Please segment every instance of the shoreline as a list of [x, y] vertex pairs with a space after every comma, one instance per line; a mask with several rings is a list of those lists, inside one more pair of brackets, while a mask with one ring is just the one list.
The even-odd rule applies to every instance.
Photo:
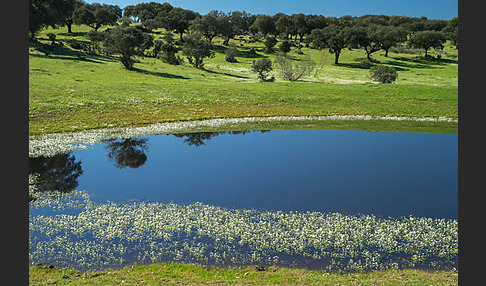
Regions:
[[[162, 134], [172, 134], [186, 132], [228, 131], [232, 128], [238, 130], [245, 129], [249, 130], [268, 129], [278, 129], [287, 124], [311, 124], [306, 126], [293, 126], [299, 129], [310, 129], [314, 127], [312, 123], [318, 125], [324, 123], [364, 122], [368, 123], [372, 121], [387, 123], [437, 123], [447, 123], [457, 125], [459, 119], [443, 117], [409, 117], [387, 116], [349, 115], [332, 115], [330, 116], [283, 116], [261, 117], [221, 118], [199, 120], [183, 121], [150, 124], [143, 126], [121, 127], [94, 129], [90, 129], [76, 132], [48, 133], [40, 135], [33, 135], [29, 136], [29, 157], [50, 156], [57, 154], [71, 151], [77, 149], [86, 149], [89, 145], [98, 144], [105, 140], [120, 138], [129, 138]], [[333, 129], [334, 125], [328, 126], [317, 126], [318, 129]], [[344, 129], [352, 129], [347, 124]], [[369, 131], [371, 128], [361, 129]]]

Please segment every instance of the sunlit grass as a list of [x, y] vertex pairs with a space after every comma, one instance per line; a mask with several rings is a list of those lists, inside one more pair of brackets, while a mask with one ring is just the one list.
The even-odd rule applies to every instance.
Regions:
[[204, 267], [199, 265], [187, 265], [168, 263], [143, 266], [137, 266], [118, 269], [111, 269], [103, 271], [93, 271], [81, 272], [69, 269], [50, 268], [46, 266], [30, 266], [29, 271], [29, 285], [62, 284], [69, 283], [75, 285], [200, 285], [361, 285], [366, 286], [389, 285], [401, 285], [408, 284], [428, 286], [433, 285], [458, 285], [458, 271], [430, 271], [408, 270], [397, 270], [377, 271], [369, 273], [361, 273], [339, 274], [307, 270], [276, 267], [269, 267], [263, 270], [259, 267], [229, 268]]
[[[297, 82], [285, 82], [274, 71], [277, 81], [272, 83], [260, 83], [250, 69], [251, 61], [263, 57], [274, 58], [275, 54], [267, 55], [260, 51], [263, 46], [262, 42], [248, 43], [232, 40], [239, 50], [238, 63], [224, 62], [224, 48], [219, 39], [215, 39], [216, 58], [206, 60], [205, 69], [196, 69], [189, 65], [172, 66], [153, 58], [137, 58], [134, 71], [124, 69], [116, 56], [90, 55], [64, 47], [64, 54], [45, 56], [31, 47], [29, 55], [29, 135], [35, 134], [148, 124], [162, 122], [219, 118], [233, 118], [251, 116], [275, 116], [358, 115], [432, 117], [443, 117], [458, 118], [458, 91], [457, 60], [444, 57], [440, 60], [425, 60], [415, 55], [390, 53], [388, 59], [379, 53], [374, 54], [374, 59], [384, 64], [394, 65], [398, 70], [399, 76], [395, 84], [387, 85], [377, 84], [369, 80], [369, 67], [374, 64], [363, 60], [365, 53], [361, 50], [343, 50], [340, 65], [333, 65], [333, 56], [326, 52], [305, 48], [301, 49], [318, 63], [319, 69], [309, 77]], [[74, 27], [75, 35], [68, 35], [63, 27], [58, 30], [48, 29], [40, 34], [41, 42], [47, 43], [45, 33], [53, 31], [61, 42], [71, 38], [87, 42], [85, 35], [89, 27]], [[257, 49], [257, 55], [251, 56], [246, 52], [251, 46]], [[447, 46], [445, 50], [457, 56], [457, 51]], [[302, 56], [296, 54], [294, 49], [290, 54], [297, 58]]]

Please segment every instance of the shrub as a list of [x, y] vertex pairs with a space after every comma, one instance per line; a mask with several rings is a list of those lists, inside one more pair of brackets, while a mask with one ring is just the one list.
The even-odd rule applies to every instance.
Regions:
[[174, 65], [179, 65], [183, 63], [183, 59], [179, 56], [174, 55], [178, 52], [179, 49], [175, 46], [174, 41], [171, 34], [169, 33], [168, 33], [162, 38], [166, 41], [164, 42], [157, 40], [155, 43], [153, 51], [156, 57], [162, 61], [169, 64]]
[[256, 73], [260, 81], [272, 81], [274, 80], [273, 76], [270, 80], [267, 80], [268, 73], [273, 69], [271, 60], [264, 58], [263, 58], [256, 61], [254, 59], [251, 68], [252, 71]]
[[225, 52], [225, 61], [233, 63], [238, 61], [234, 58], [238, 55], [238, 51], [236, 47], [229, 47]]
[[384, 84], [385, 83], [391, 83], [395, 81], [398, 76], [398, 74], [395, 69], [394, 67], [381, 65], [377, 65], [370, 68], [370, 77], [372, 80], [377, 81]]
[[[281, 43], [279, 47], [279, 51], [283, 53], [287, 53], [290, 52], [292, 44], [288, 41], [285, 41], [281, 42]], [[300, 51], [300, 48], [299, 49]]]
[[316, 62], [310, 59], [308, 54], [305, 59], [298, 61], [293, 61], [292, 58], [285, 54], [277, 56], [275, 62], [278, 71], [284, 79], [291, 81], [295, 81], [303, 77], [309, 76], [315, 68]]
[[265, 53], [272, 53], [274, 47], [277, 43], [278, 42], [276, 38], [274, 37], [267, 36], [264, 43], [265, 45]]
[[51, 42], [55, 42], [56, 38], [56, 35], [52, 33], [48, 33], [46, 34]]

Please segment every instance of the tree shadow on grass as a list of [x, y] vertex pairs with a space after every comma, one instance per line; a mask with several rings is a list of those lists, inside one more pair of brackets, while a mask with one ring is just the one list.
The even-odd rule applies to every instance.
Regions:
[[458, 60], [446, 59], [439, 59], [431, 57], [426, 58], [422, 56], [412, 58], [404, 57], [393, 57], [394, 60], [405, 62], [409, 64], [411, 68], [436, 68], [433, 66], [439, 66], [447, 64], [458, 64]]
[[[238, 55], [235, 57], [246, 58], [268, 58], [268, 56], [261, 54], [257, 53], [256, 49], [254, 47], [254, 52], [250, 52], [251, 47], [236, 47], [238, 50]], [[226, 47], [218, 45], [213, 45], [211, 48], [213, 51], [224, 54], [226, 50], [231, 47]]]
[[176, 79], [190, 79], [190, 78], [178, 75], [171, 74], [162, 72], [158, 72], [152, 71], [144, 70], [137, 68], [134, 67], [129, 70], [132, 71], [133, 71], [148, 75], [156, 76], [160, 77]]
[[235, 75], [225, 72], [219, 72], [211, 70], [204, 68], [200, 69], [203, 70], [209, 73], [214, 74], [229, 76], [231, 77], [243, 79], [249, 79], [249, 77], [237, 75]]
[[354, 62], [352, 63], [340, 63], [336, 66], [348, 67], [346, 68], [364, 69], [369, 69], [374, 66], [376, 65], [376, 64], [369, 62]]
[[30, 56], [42, 58], [46, 58], [75, 61], [83, 61], [87, 62], [105, 64], [105, 62], [115, 62], [118, 60], [116, 58], [104, 55], [94, 54], [89, 54], [83, 51], [73, 50], [69, 48], [64, 45], [56, 44], [55, 45], [49, 44], [39, 43], [29, 43], [29, 47], [41, 53], [42, 54], [34, 53], [29, 53]]

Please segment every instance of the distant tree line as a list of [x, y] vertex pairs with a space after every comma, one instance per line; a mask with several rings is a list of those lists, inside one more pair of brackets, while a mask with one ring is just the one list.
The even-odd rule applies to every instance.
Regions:
[[[278, 13], [272, 16], [263, 14], [253, 15], [244, 11], [223, 12], [214, 10], [204, 15], [166, 3], [149, 2], [126, 6], [123, 10], [119, 6], [95, 3], [88, 4], [81, 0], [29, 0], [29, 33], [32, 38], [45, 27], [68, 26], [68, 33], [72, 33], [72, 25], [86, 25], [97, 31], [103, 26], [121, 26], [111, 30], [117, 34], [100, 38], [112, 53], [121, 53], [124, 66], [129, 67], [133, 64], [131, 57], [153, 46], [159, 51], [163, 48], [173, 54], [178, 51], [177, 45], [184, 51], [190, 63], [197, 67], [201, 67], [203, 58], [215, 55], [210, 50], [214, 37], [223, 37], [223, 45], [229, 45], [229, 40], [238, 36], [250, 36], [250, 41], [264, 40], [265, 46], [265, 53], [274, 52], [274, 46], [281, 40], [279, 51], [286, 53], [291, 49], [290, 40], [299, 49], [303, 46], [328, 51], [335, 56], [334, 63], [338, 64], [340, 55], [343, 49], [363, 49], [368, 60], [373, 61], [372, 54], [383, 49], [387, 57], [391, 47], [406, 43], [415, 48], [424, 49], [426, 58], [431, 48], [442, 49], [444, 43], [448, 40], [458, 48], [458, 17], [447, 20], [428, 19], [424, 17], [373, 15], [335, 17], [311, 14], [307, 15], [300, 13], [289, 15]], [[160, 28], [179, 34], [179, 41], [175, 41], [167, 35], [165, 43], [154, 41], [152, 36], [144, 35]], [[181, 61], [170, 55], [164, 55], [174, 63]], [[208, 44], [201, 42], [202, 38], [206, 39]], [[122, 39], [126, 44], [118, 44]], [[125, 47], [130, 41], [130, 48]], [[186, 41], [190, 42], [184, 47]]]

